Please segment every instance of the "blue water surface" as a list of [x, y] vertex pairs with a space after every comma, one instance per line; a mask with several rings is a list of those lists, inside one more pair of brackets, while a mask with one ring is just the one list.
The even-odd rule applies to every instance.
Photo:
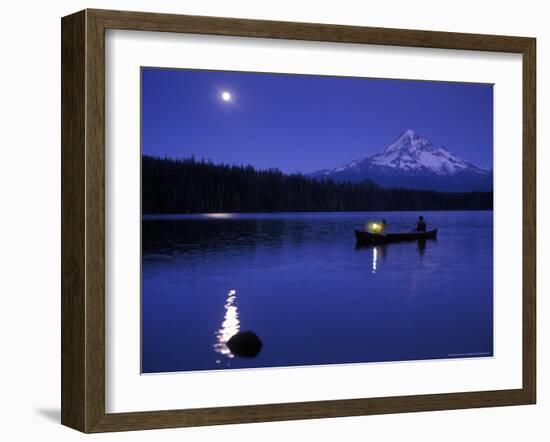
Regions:
[[[417, 241], [372, 247], [356, 247], [353, 229], [363, 229], [369, 219], [387, 219], [388, 231], [410, 231], [419, 212], [356, 212], [143, 216], [142, 228], [142, 373], [178, 371], [396, 361], [465, 357], [489, 357], [493, 355], [493, 213], [489, 211], [448, 212], [423, 212], [429, 228], [439, 228], [437, 240]], [[264, 343], [261, 352], [254, 358], [234, 357], [225, 344], [237, 331], [254, 331]]]

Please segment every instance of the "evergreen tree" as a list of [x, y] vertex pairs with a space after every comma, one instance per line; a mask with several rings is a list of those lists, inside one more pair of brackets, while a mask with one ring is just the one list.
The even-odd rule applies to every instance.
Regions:
[[493, 206], [493, 192], [441, 192], [405, 189], [383, 189], [368, 179], [361, 183], [339, 182], [309, 178], [297, 173], [287, 175], [276, 169], [258, 170], [251, 166], [216, 165], [209, 161], [197, 161], [194, 156], [187, 159], [173, 159], [142, 156], [142, 210], [144, 214], [161, 213], [255, 212], [343, 211], [384, 210], [491, 210]]

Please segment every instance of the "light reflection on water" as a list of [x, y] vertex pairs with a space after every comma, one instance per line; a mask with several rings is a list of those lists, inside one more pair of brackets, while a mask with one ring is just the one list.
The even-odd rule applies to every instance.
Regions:
[[[229, 358], [233, 358], [234, 356], [226, 345], [228, 340], [234, 335], [238, 333], [240, 329], [240, 323], [238, 309], [236, 305], [236, 290], [229, 290], [226, 301], [224, 305], [225, 313], [221, 326], [216, 333], [216, 339], [217, 341], [214, 345], [214, 350], [218, 353]], [[221, 362], [218, 358], [215, 363], [219, 363]]]
[[[142, 227], [142, 365], [144, 373], [194, 370], [213, 370], [229, 368], [263, 367], [428, 359], [469, 352], [492, 352], [493, 278], [492, 212], [400, 212], [370, 213], [337, 213], [233, 214], [229, 217], [213, 215], [182, 215], [144, 217]], [[353, 231], [362, 227], [367, 219], [386, 218], [388, 231], [410, 231], [418, 215], [424, 215], [430, 227], [439, 227], [438, 240], [363, 247], [356, 247]], [[226, 343], [231, 336], [244, 329], [253, 331], [263, 338], [264, 347], [257, 357], [250, 359], [232, 357]]]
[[205, 218], [218, 219], [229, 219], [235, 217], [235, 214], [229, 213], [208, 213], [208, 214], [201, 215], [205, 217]]

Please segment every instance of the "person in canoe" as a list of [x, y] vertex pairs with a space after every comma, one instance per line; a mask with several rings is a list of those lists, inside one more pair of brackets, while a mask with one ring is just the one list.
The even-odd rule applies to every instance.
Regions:
[[417, 232], [426, 232], [427, 228], [426, 223], [423, 216], [419, 216], [417, 221], [416, 222], [415, 228], [414, 231]]
[[[427, 239], [436, 239], [437, 235], [438, 229], [427, 230], [427, 226], [423, 216], [419, 216], [415, 226], [413, 230], [408, 232], [385, 232], [386, 223], [384, 219], [382, 222], [369, 222], [366, 226], [366, 231], [361, 231], [355, 230], [355, 236], [358, 244], [369, 245], [374, 245], [385, 244], [403, 241], [423, 241]], [[419, 247], [424, 246], [421, 243]]]

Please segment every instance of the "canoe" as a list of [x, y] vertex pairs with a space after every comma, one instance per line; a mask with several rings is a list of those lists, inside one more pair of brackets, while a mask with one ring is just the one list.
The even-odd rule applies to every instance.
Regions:
[[430, 239], [436, 239], [438, 229], [434, 229], [429, 231], [421, 232], [388, 233], [384, 234], [375, 234], [367, 232], [355, 230], [356, 239], [358, 244], [385, 244], [403, 241], [408, 241]]

